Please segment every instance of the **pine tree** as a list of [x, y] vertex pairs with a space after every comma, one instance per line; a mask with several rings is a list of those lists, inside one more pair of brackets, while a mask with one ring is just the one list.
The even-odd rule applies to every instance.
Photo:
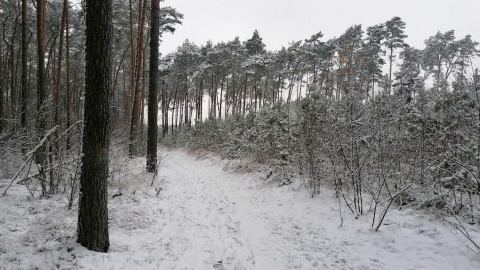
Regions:
[[252, 55], [264, 53], [265, 51], [265, 45], [262, 40], [262, 39], [259, 34], [258, 30], [255, 30], [251, 38], [249, 39], [245, 42], [245, 46], [247, 50], [248, 55]]
[[[366, 60], [366, 69], [368, 78], [371, 79], [371, 97], [374, 98], [375, 88], [375, 83], [382, 74], [382, 66], [384, 65], [384, 61], [381, 55], [383, 53], [381, 44], [384, 38], [385, 32], [385, 24], [379, 24], [367, 28], [367, 37], [362, 51], [363, 55]], [[368, 92], [369, 87], [367, 87]]]
[[394, 49], [401, 48], [407, 46], [404, 42], [404, 39], [408, 37], [404, 32], [405, 26], [406, 28], [406, 23], [402, 21], [400, 17], [394, 17], [385, 23], [385, 40], [383, 44], [386, 46], [389, 51], [389, 91], [392, 92], [392, 72], [394, 53]]
[[[46, 120], [46, 114], [47, 108], [46, 104], [47, 96], [46, 73], [45, 68], [45, 32], [46, 0], [37, 0], [37, 38], [38, 46], [37, 53], [38, 57], [37, 90], [37, 121], [36, 125], [37, 131], [37, 136], [39, 140], [42, 138], [46, 130], [47, 121]], [[46, 196], [47, 192], [46, 183], [46, 148], [43, 144], [36, 153], [35, 160], [39, 168], [39, 175], [42, 188], [42, 196]]]
[[158, 126], [157, 122], [158, 108], [157, 96], [158, 90], [158, 76], [159, 38], [159, 23], [160, 7], [159, 0], [152, 0], [151, 10], [150, 51], [150, 73], [149, 82], [148, 105], [148, 127], [147, 150], [147, 172], [155, 172], [157, 164], [157, 142]]
[[86, 0], [86, 67], [84, 127], [82, 166], [80, 181], [80, 191], [78, 225], [78, 242], [90, 250], [102, 252], [107, 252], [109, 248], [108, 215], [108, 209], [107, 205], [108, 195], [107, 186], [109, 154], [109, 94], [111, 87], [111, 48], [112, 26], [112, 0], [97, 1], [93, 0]]
[[[3, 55], [3, 31], [1, 31], [0, 32], [0, 134], [4, 129], [4, 125], [3, 121], [4, 115], [4, 91], [5, 93], [4, 86], [4, 79], [3, 60], [4, 56]], [[3, 30], [4, 26], [4, 23], [0, 25], [2, 30]]]
[[28, 90], [28, 77], [27, 79], [28, 72], [28, 68], [27, 61], [28, 55], [27, 24], [27, 0], [22, 0], [22, 66], [21, 89], [21, 123], [22, 129], [26, 129], [27, 121], [26, 115], [27, 109], [27, 101], [26, 101]]
[[406, 49], [400, 53], [400, 59], [402, 60], [402, 64], [399, 66], [399, 70], [395, 74], [397, 83], [395, 85], [399, 87], [398, 94], [402, 96], [407, 104], [409, 102], [416, 96], [416, 94], [420, 91], [424, 89], [424, 79], [421, 75], [421, 70], [420, 66], [421, 58], [421, 51], [417, 49], [411, 47]]

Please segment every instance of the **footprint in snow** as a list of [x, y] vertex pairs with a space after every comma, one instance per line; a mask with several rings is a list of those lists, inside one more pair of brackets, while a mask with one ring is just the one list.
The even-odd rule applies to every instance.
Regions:
[[213, 268], [216, 269], [222, 270], [225, 269], [223, 265], [222, 261], [219, 261], [213, 264]]

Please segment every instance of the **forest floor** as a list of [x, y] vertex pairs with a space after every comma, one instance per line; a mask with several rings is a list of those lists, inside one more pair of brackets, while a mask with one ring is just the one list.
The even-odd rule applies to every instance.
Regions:
[[[392, 209], [378, 233], [371, 229], [371, 213], [355, 218], [348, 209], [342, 207], [343, 223], [341, 227], [339, 206], [333, 191], [325, 188], [314, 198], [310, 197], [299, 180], [291, 185], [280, 187], [274, 183], [265, 180], [265, 174], [257, 172], [244, 173], [232, 172], [232, 162], [209, 154], [193, 155], [181, 150], [167, 151], [154, 187], [150, 187], [152, 176], [143, 172], [145, 159], [124, 160], [111, 164], [114, 174], [109, 196], [110, 246], [109, 253], [90, 252], [75, 242], [76, 218], [76, 206], [70, 211], [66, 209], [66, 197], [60, 195], [47, 199], [32, 198], [24, 185], [13, 185], [6, 197], [0, 197], [0, 269], [267, 269], [446, 269], [480, 269], [480, 259], [470, 252], [460, 234], [450, 230], [437, 219], [420, 211], [409, 209]], [[472, 229], [472, 236], [480, 239], [479, 227]], [[0, 178], [0, 190], [9, 182]], [[111, 197], [121, 191], [121, 196]]]

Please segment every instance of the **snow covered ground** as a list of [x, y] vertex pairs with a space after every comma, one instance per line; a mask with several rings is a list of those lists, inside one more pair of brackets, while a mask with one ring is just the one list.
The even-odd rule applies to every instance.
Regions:
[[[91, 252], [75, 243], [76, 210], [66, 211], [66, 197], [59, 196], [49, 199], [31, 199], [25, 186], [14, 185], [6, 197], [0, 197], [0, 269], [273, 269], [480, 269], [480, 259], [469, 252], [462, 237], [446, 228], [442, 223], [429, 216], [413, 210], [394, 210], [388, 214], [384, 224], [377, 233], [370, 228], [371, 216], [367, 214], [357, 219], [344, 209], [344, 221], [341, 227], [338, 203], [330, 190], [324, 188], [321, 195], [311, 199], [299, 183], [281, 187], [265, 181], [260, 173], [236, 173], [223, 169], [227, 162], [209, 154], [197, 159], [183, 151], [169, 151], [155, 185], [163, 189], [158, 193], [150, 186], [151, 176], [143, 172], [144, 160], [137, 159], [113, 165], [117, 176], [110, 190], [112, 195], [120, 190], [123, 195], [109, 199], [111, 249], [107, 254]], [[479, 227], [472, 235], [480, 239]], [[4, 187], [8, 182], [0, 179], [0, 187]]]

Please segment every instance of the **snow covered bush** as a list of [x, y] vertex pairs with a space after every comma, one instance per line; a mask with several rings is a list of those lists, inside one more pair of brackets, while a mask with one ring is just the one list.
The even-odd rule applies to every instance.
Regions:
[[320, 98], [306, 98], [301, 101], [298, 116], [298, 124], [297, 131], [299, 139], [299, 152], [297, 156], [299, 169], [301, 175], [304, 180], [305, 185], [311, 196], [317, 195], [320, 191], [321, 184], [332, 183], [336, 180], [330, 170], [332, 168], [328, 165], [330, 162], [329, 157], [332, 157], [327, 153], [331, 152], [331, 135], [329, 131], [332, 123], [328, 113], [331, 109], [329, 100]]
[[253, 139], [253, 144], [255, 151], [257, 160], [265, 160], [273, 166], [272, 179], [281, 184], [290, 184], [293, 180], [293, 148], [296, 143], [296, 139], [292, 134], [292, 125], [291, 120], [282, 103], [276, 103], [265, 110], [260, 112], [254, 120], [254, 125], [252, 129], [255, 136], [250, 136], [250, 139]]
[[222, 127], [224, 124], [218, 120], [214, 119], [208, 119], [203, 122], [200, 122], [193, 126], [191, 132], [191, 138], [189, 144], [189, 148], [198, 148], [214, 152], [218, 152], [221, 148], [222, 142], [225, 141]]

